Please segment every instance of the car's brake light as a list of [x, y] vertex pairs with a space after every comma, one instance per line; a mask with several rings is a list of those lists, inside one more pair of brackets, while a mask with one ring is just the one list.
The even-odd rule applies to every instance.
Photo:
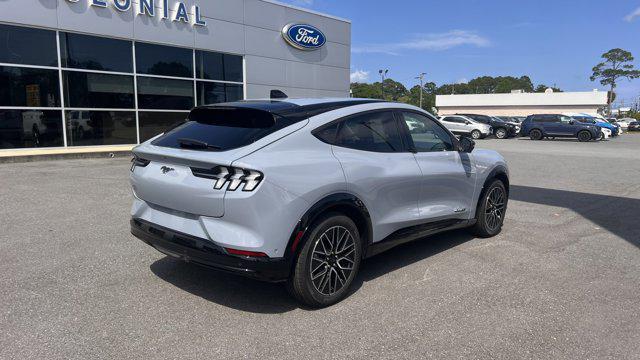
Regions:
[[218, 166], [212, 169], [191, 168], [193, 175], [197, 177], [205, 178], [215, 180], [213, 186], [215, 190], [220, 190], [227, 186], [227, 190], [231, 191], [235, 191], [242, 186], [242, 191], [246, 191], [249, 192], [255, 190], [262, 180], [264, 175], [259, 171], [226, 166]]

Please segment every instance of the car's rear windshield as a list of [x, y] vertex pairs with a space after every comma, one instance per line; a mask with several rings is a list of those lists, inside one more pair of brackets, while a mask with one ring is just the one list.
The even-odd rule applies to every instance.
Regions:
[[153, 145], [167, 147], [206, 151], [223, 151], [246, 146], [262, 138], [295, 122], [263, 110], [248, 108], [226, 107], [216, 108], [196, 108], [191, 112], [187, 121], [171, 130], [152, 142]]

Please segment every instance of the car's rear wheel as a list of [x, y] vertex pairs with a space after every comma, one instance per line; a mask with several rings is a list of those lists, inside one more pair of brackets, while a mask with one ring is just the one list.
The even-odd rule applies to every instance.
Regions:
[[505, 186], [501, 180], [494, 180], [486, 190], [480, 200], [479, 205], [476, 211], [476, 223], [471, 229], [474, 234], [481, 237], [491, 237], [500, 233], [504, 220], [507, 208], [508, 196]]
[[606, 137], [604, 133], [605, 132], [602, 132], [599, 140], [601, 140], [601, 141], [606, 139]]
[[541, 140], [543, 137], [543, 135], [541, 131], [537, 129], [534, 129], [530, 131], [529, 136], [531, 140]]
[[314, 224], [310, 230], [308, 239], [297, 257], [293, 273], [287, 284], [289, 291], [301, 302], [313, 307], [323, 307], [337, 303], [346, 296], [359, 268], [362, 256], [362, 244], [357, 227], [349, 217], [339, 214], [330, 214]]
[[591, 140], [591, 135], [588, 131], [584, 130], [582, 131], [580, 131], [577, 135], [579, 141], [582, 142], [586, 142]]
[[496, 128], [495, 134], [496, 138], [501, 139], [503, 139], [507, 137], [507, 133], [506, 129], [502, 128], [498, 128], [497, 130]]
[[480, 131], [478, 130], [473, 130], [471, 133], [471, 135], [472, 139], [476, 140], [481, 138], [482, 135]]

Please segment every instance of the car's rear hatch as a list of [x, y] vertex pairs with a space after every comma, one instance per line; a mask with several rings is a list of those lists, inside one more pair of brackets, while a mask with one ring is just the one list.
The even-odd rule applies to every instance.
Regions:
[[188, 121], [178, 126], [159, 137], [137, 147], [133, 150], [135, 157], [132, 169], [131, 182], [136, 196], [150, 205], [158, 207], [165, 212], [177, 211], [190, 214], [217, 217], [224, 216], [224, 199], [226, 188], [214, 189], [215, 180], [205, 174], [218, 166], [231, 166], [233, 162], [305, 126], [308, 122], [303, 119], [285, 118], [266, 110], [260, 109], [229, 106], [195, 108], [191, 113]]

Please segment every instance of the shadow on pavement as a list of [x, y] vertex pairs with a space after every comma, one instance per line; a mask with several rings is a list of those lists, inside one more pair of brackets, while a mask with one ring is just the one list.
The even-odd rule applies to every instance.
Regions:
[[573, 211], [604, 229], [640, 248], [640, 226], [637, 225], [640, 212], [640, 199], [586, 193], [515, 185], [511, 185], [510, 190], [510, 200], [565, 208]]
[[[209, 301], [238, 310], [256, 313], [284, 313], [301, 307], [299, 303], [288, 294], [283, 284], [266, 283], [186, 263], [166, 256], [149, 266], [155, 275], [179, 288]], [[570, 209], [601, 227], [635, 245], [640, 248], [640, 231], [637, 226], [630, 225], [637, 223], [637, 217], [640, 212], [640, 199], [636, 199], [533, 187], [513, 185], [510, 190], [510, 199], [530, 203]], [[354, 282], [350, 294], [357, 292], [364, 282], [370, 281], [412, 264], [453, 248], [475, 238], [464, 230], [457, 230], [436, 235], [402, 245], [364, 261]]]
[[[292, 297], [288, 293], [284, 284], [266, 283], [219, 271], [202, 267], [169, 257], [165, 257], [153, 263], [150, 268], [155, 275], [179, 288], [209, 301], [238, 310], [256, 313], [282, 313], [303, 307]], [[360, 271], [352, 286], [349, 296], [357, 291], [364, 282], [375, 279], [391, 272], [452, 248], [474, 238], [462, 229], [432, 236], [402, 245], [364, 261], [361, 266]]]

